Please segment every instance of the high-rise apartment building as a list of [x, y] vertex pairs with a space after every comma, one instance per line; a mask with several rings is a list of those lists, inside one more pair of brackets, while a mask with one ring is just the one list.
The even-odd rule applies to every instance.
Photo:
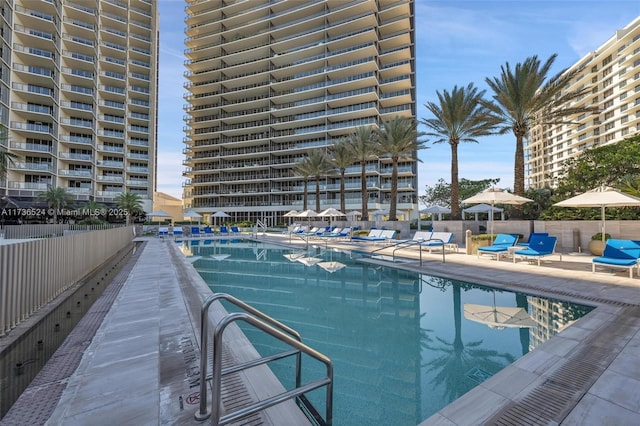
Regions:
[[[237, 220], [262, 220], [270, 225], [282, 222], [282, 215], [292, 209], [301, 210], [303, 206], [304, 179], [294, 172], [294, 167], [311, 149], [326, 149], [361, 126], [378, 125], [398, 115], [413, 118], [416, 114], [415, 73], [414, 0], [318, 0], [296, 1], [283, 0], [221, 1], [187, 0], [186, 23], [186, 114], [185, 206], [201, 213], [223, 210]], [[382, 158], [367, 162], [368, 209], [372, 210], [388, 208], [391, 182], [391, 160]], [[415, 161], [404, 161], [399, 166], [398, 214], [417, 208], [417, 167]], [[346, 169], [345, 190], [347, 211], [361, 209], [360, 163]], [[340, 207], [340, 176], [328, 176], [320, 182], [321, 208]], [[315, 207], [315, 180], [310, 180], [308, 191], [308, 206]]]
[[590, 88], [590, 93], [573, 104], [599, 107], [599, 113], [570, 117], [574, 124], [547, 126], [538, 126], [532, 130], [529, 138], [525, 145], [525, 173], [527, 185], [534, 188], [555, 187], [562, 172], [562, 163], [569, 158], [578, 156], [586, 149], [602, 145], [615, 143], [640, 131], [640, 17], [622, 29], [602, 45], [585, 56], [569, 69], [581, 69], [570, 89]]
[[29, 0], [0, 0], [1, 26], [1, 45], [0, 121], [8, 130], [8, 137], [0, 143], [18, 158], [9, 166], [6, 178], [0, 185], [0, 192], [26, 205], [50, 186], [63, 188], [77, 200], [77, 204], [91, 200], [109, 205], [119, 193], [128, 192], [137, 193], [150, 208], [155, 186], [158, 29], [157, 2], [152, 0], [95, 0], [91, 1]]

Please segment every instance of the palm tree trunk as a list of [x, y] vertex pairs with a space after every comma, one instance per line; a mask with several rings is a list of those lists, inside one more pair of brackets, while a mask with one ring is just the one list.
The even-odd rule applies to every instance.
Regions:
[[366, 171], [366, 161], [363, 161], [361, 168], [361, 183], [362, 215], [362, 220], [368, 220], [368, 196], [367, 192]]
[[320, 180], [319, 176], [316, 176], [316, 182], [315, 197], [316, 195], [315, 206], [316, 212], [320, 212], [320, 191], [319, 184]]
[[[521, 196], [524, 196], [524, 158], [523, 141], [524, 135], [520, 134], [516, 134], [516, 145], [514, 165], [514, 194]], [[511, 211], [511, 217], [514, 219], [523, 219], [523, 207], [515, 205]]]
[[458, 143], [451, 143], [451, 211], [451, 220], [460, 220], [461, 218], [459, 195], [458, 164], [458, 155], [457, 151]]
[[340, 210], [342, 213], [346, 213], [346, 209], [345, 190], [345, 169], [343, 168], [339, 171], [341, 172], [340, 191]]
[[397, 207], [398, 185], [397, 179], [398, 173], [398, 157], [394, 157], [392, 160], [391, 192], [390, 208], [389, 221], [397, 221]]
[[307, 210], [308, 200], [308, 182], [305, 178], [304, 183], [303, 202], [303, 211], [305, 211]]

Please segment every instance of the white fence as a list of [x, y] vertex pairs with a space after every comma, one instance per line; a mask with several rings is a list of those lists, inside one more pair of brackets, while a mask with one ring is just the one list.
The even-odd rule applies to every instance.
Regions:
[[0, 229], [0, 236], [7, 239], [51, 238], [51, 237], [67, 235], [71, 233], [85, 232], [97, 230], [108, 229], [125, 226], [121, 224], [110, 225], [112, 224], [100, 225], [81, 225], [59, 224], [24, 224], [22, 225], [7, 225]]
[[134, 236], [132, 227], [117, 228], [80, 233], [61, 237], [48, 238], [10, 244], [0, 245], [0, 334], [1, 336], [66, 290], [131, 242]]

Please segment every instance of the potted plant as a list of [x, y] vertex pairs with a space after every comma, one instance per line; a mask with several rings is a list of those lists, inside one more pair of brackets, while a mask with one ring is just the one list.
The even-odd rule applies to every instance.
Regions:
[[591, 254], [595, 256], [602, 256], [604, 249], [604, 245], [607, 240], [611, 238], [611, 235], [607, 233], [605, 235], [605, 242], [603, 243], [602, 233], [601, 232], [594, 234], [591, 238], [591, 240], [588, 245], [588, 248]]

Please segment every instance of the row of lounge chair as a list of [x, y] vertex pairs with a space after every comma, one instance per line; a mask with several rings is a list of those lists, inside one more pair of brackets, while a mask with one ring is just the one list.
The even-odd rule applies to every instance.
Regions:
[[[511, 254], [514, 264], [520, 259], [530, 260], [535, 259], [539, 267], [542, 258], [556, 254], [562, 259], [561, 254], [555, 252], [557, 237], [542, 233], [531, 233], [528, 243], [518, 243], [518, 237], [510, 234], [498, 234], [495, 238], [492, 245], [477, 248], [478, 257], [483, 254], [495, 256], [498, 261], [501, 254]], [[637, 273], [640, 277], [640, 241], [621, 239], [608, 239], [602, 255], [592, 259], [592, 272], [596, 272], [596, 266], [611, 268], [617, 268], [628, 269], [630, 278], [633, 278], [633, 270], [637, 268]]]
[[[208, 226], [202, 229], [198, 226], [192, 226], [190, 231], [192, 237], [223, 235], [229, 236], [240, 235], [241, 233], [237, 226], [231, 226], [229, 229], [225, 226], [220, 226], [218, 233]], [[173, 227], [158, 227], [158, 237], [166, 237], [173, 236], [180, 239], [184, 234], [183, 228], [179, 226], [175, 226]]]
[[290, 232], [304, 237], [313, 238], [326, 238], [351, 239], [351, 231], [352, 231], [350, 227], [341, 228], [335, 227], [314, 227], [309, 230], [308, 231], [306, 226], [295, 226]]

